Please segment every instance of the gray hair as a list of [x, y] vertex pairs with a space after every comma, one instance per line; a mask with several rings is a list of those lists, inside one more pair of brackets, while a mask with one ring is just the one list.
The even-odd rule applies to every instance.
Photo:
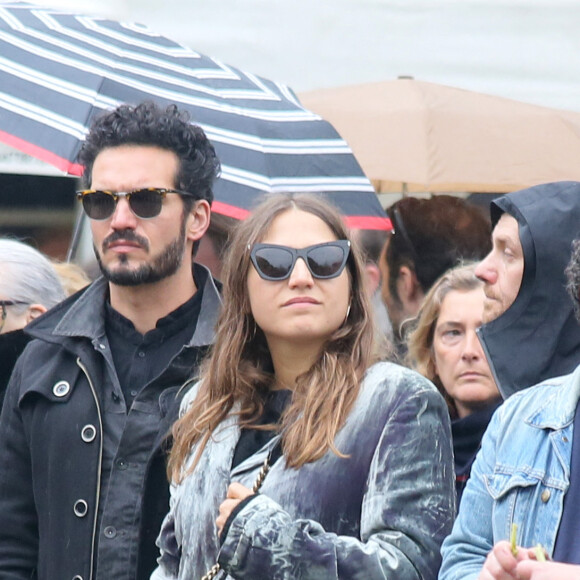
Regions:
[[26, 304], [13, 306], [16, 312], [23, 313], [30, 304], [41, 304], [48, 309], [60, 302], [67, 296], [59, 277], [48, 258], [27, 244], [16, 240], [6, 239], [0, 239], [0, 297], [4, 299], [24, 302]]

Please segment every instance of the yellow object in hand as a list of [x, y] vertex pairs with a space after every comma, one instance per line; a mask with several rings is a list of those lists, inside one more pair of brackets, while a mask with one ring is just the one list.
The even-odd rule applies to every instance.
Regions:
[[535, 552], [536, 560], [540, 562], [545, 562], [546, 560], [543, 547], [542, 548], [541, 544], [537, 544], [534, 551]]
[[518, 552], [516, 540], [517, 536], [517, 524], [512, 522], [510, 537], [511, 551], [514, 557], [517, 557]]

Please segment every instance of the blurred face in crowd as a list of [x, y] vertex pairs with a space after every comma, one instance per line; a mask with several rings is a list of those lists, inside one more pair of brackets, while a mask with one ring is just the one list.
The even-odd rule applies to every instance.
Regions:
[[492, 233], [492, 251], [476, 266], [475, 275], [484, 282], [485, 299], [483, 313], [483, 323], [489, 322], [497, 318], [511, 306], [517, 297], [522, 281], [524, 269], [524, 257], [519, 235], [518, 222], [514, 217], [504, 213], [499, 220]]
[[[379, 259], [379, 268], [381, 276], [381, 297], [387, 309], [394, 333], [397, 338], [401, 338], [401, 327], [403, 322], [416, 316], [420, 308], [424, 295], [413, 270], [405, 265], [401, 266], [398, 272], [391, 272], [388, 264], [386, 255], [390, 241], [390, 236], [384, 246]], [[395, 275], [395, 281], [390, 280]], [[392, 290], [396, 288], [396, 295]]]
[[22, 329], [35, 318], [46, 312], [47, 309], [41, 304], [23, 304], [16, 300], [12, 300], [4, 294], [0, 292], [0, 334], [4, 334], [13, 331]]
[[386, 255], [388, 246], [390, 240], [388, 238], [382, 250], [379, 261], [379, 266], [381, 277], [381, 296], [383, 301], [387, 308], [388, 314], [394, 330], [398, 333], [398, 331], [400, 324], [404, 318], [403, 306], [400, 300], [397, 296], [393, 296], [389, 284], [391, 275], [387, 261]]
[[451, 290], [443, 300], [435, 327], [433, 339], [433, 354], [436, 372], [445, 390], [454, 401], [460, 418], [468, 415], [500, 396], [475, 330], [482, 324], [482, 314], [485, 297], [482, 287], [467, 291], [459, 290]]
[[2, 304], [2, 302], [11, 302], [6, 299], [0, 297], [0, 334], [6, 333], [24, 328], [28, 322], [27, 317], [27, 310], [19, 313], [18, 309], [22, 307], [9, 304]]

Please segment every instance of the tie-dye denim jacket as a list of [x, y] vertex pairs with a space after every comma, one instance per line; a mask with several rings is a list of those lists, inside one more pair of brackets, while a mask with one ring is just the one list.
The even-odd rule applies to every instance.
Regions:
[[[236, 513], [221, 546], [215, 521], [230, 482], [237, 481], [250, 488], [268, 452], [276, 444], [277, 436], [261, 450], [231, 470], [232, 459], [240, 431], [233, 413], [224, 421], [207, 445], [195, 470], [180, 485], [173, 487], [170, 513], [166, 517], [158, 541], [162, 553], [152, 580], [199, 580], [217, 560], [228, 577], [247, 580], [274, 579], [328, 580], [333, 579], [366, 580], [383, 579], [412, 580], [436, 578], [440, 562], [439, 547], [451, 529], [455, 507], [454, 472], [448, 413], [443, 399], [431, 383], [416, 373], [390, 363], [377, 363], [368, 370], [357, 401], [335, 440], [336, 447], [349, 457], [342, 458], [330, 451], [320, 459], [297, 469], [287, 468], [283, 457], [276, 462], [267, 476], [259, 494]], [[195, 389], [184, 400], [184, 407], [195, 395]]]

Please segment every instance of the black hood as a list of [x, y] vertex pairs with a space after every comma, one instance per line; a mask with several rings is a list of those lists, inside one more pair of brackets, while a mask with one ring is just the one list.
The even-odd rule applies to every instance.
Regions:
[[491, 202], [491, 219], [494, 227], [503, 213], [513, 216], [519, 223], [519, 234], [524, 256], [524, 272], [521, 287], [514, 303], [501, 316], [479, 328], [479, 336], [502, 396], [506, 398], [515, 392], [549, 378], [570, 373], [580, 362], [580, 326], [574, 316], [573, 304], [565, 289], [566, 281], [564, 271], [570, 259], [572, 241], [580, 235], [580, 182], [556, 182], [537, 186], [505, 195]]

